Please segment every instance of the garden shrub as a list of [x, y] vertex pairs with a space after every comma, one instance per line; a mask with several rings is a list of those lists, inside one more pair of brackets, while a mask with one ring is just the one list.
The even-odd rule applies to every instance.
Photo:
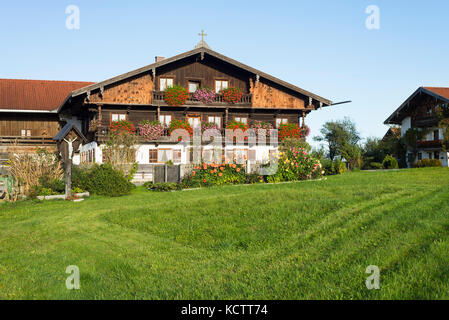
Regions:
[[324, 173], [322, 169], [322, 165], [319, 160], [309, 155], [307, 151], [303, 148], [297, 149], [294, 146], [292, 149], [279, 153], [278, 162], [278, 171], [270, 178], [272, 182], [285, 181], [292, 181], [312, 179], [321, 177]]
[[144, 185], [147, 189], [152, 190], [156, 192], [168, 192], [172, 191], [181, 190], [182, 188], [181, 184], [173, 183], [155, 183], [157, 184], [152, 183], [148, 183]]
[[384, 169], [397, 169], [399, 168], [397, 160], [392, 156], [391, 155], [387, 155], [384, 159], [382, 163]]
[[65, 183], [63, 180], [52, 178], [52, 177], [48, 175], [44, 175], [39, 178], [39, 184], [42, 188], [51, 190], [55, 193], [59, 193], [60, 194], [65, 192]]
[[417, 168], [432, 167], [440, 167], [442, 166], [442, 162], [440, 160], [436, 159], [424, 159], [420, 160], [413, 166]]
[[80, 188], [88, 191], [92, 194], [114, 197], [126, 195], [130, 193], [134, 186], [121, 171], [114, 169], [112, 165], [106, 164], [99, 165], [95, 164], [90, 168], [83, 168], [74, 166], [72, 172], [72, 183], [73, 187]]
[[371, 168], [374, 169], [383, 169], [383, 164], [378, 162], [371, 162], [370, 165]]
[[191, 177], [192, 183], [201, 186], [225, 185], [226, 184], [240, 184], [246, 182], [246, 177], [244, 165], [238, 164], [209, 164], [204, 163], [201, 165], [195, 167], [192, 173]]
[[321, 161], [325, 175], [337, 175], [342, 174], [347, 171], [347, 169], [345, 163], [339, 159], [332, 161], [328, 159], [322, 159]]

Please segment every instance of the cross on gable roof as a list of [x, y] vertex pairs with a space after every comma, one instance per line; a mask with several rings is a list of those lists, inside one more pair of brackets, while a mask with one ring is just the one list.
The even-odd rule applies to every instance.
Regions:
[[69, 133], [70, 133], [73, 129], [78, 136], [79, 136], [82, 141], [82, 142], [86, 142], [87, 140], [81, 132], [76, 126], [74, 123], [70, 122], [63, 127], [53, 139], [54, 140], [58, 142], [60, 142], [64, 140]]
[[233, 59], [227, 57], [206, 47], [199, 47], [187, 52], [163, 60], [146, 66], [120, 75], [82, 88], [77, 90], [73, 91], [69, 97], [76, 97], [105, 87], [118, 82], [138, 75], [147, 72], [155, 73], [157, 68], [196, 55], [200, 55], [202, 59], [207, 55], [211, 56], [251, 73], [255, 76], [266, 79], [281, 86], [320, 102], [324, 106], [328, 106], [332, 105], [332, 101], [317, 95], [270, 75], [241, 63]]

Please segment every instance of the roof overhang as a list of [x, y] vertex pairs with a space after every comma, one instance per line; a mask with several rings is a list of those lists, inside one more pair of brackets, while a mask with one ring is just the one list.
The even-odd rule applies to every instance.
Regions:
[[198, 55], [203, 59], [207, 55], [214, 57], [246, 71], [259, 78], [263, 78], [278, 85], [289, 89], [295, 92], [313, 99], [318, 102], [321, 107], [331, 106], [334, 103], [330, 100], [317, 95], [265, 73], [259, 70], [255, 69], [207, 48], [201, 47], [163, 60], [129, 72], [120, 75], [79, 89], [74, 91], [69, 95], [58, 109], [58, 112], [70, 98], [74, 98], [91, 92], [97, 90], [103, 90], [105, 87], [150, 71], [154, 77], [157, 68], [173, 63], [183, 59]]
[[52, 110], [32, 110], [14, 109], [0, 109], [0, 113], [33, 113], [52, 114], [56, 114], [58, 113], [58, 109]]
[[392, 124], [401, 125], [403, 120], [406, 116], [405, 112], [401, 114], [408, 105], [409, 105], [410, 101], [420, 94], [424, 93], [437, 99], [449, 103], [449, 99], [448, 98], [435, 93], [423, 87], [420, 87], [406, 100], [402, 103], [400, 107], [395, 110], [384, 122], [384, 124], [389, 125], [394, 125]]

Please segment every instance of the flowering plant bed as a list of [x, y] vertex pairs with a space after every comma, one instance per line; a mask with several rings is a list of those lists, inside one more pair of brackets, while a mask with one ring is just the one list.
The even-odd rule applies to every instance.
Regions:
[[215, 100], [215, 92], [212, 90], [208, 88], [199, 88], [193, 95], [193, 99], [197, 101], [201, 102], [205, 104], [210, 104], [214, 102]]
[[267, 178], [268, 182], [294, 181], [299, 180], [306, 180], [320, 178], [324, 173], [320, 161], [309, 155], [306, 149], [293, 147], [293, 148], [283, 152], [280, 152], [278, 156], [278, 165], [277, 172]]
[[145, 122], [141, 123], [140, 128], [139, 126], [140, 134], [145, 140], [150, 141], [154, 141], [159, 139], [164, 133], [164, 126], [158, 121], [155, 121], [151, 122]]
[[191, 182], [200, 186], [211, 186], [215, 185], [236, 184], [240, 184], [245, 183], [246, 179], [246, 175], [244, 165], [238, 164], [210, 164], [202, 163], [204, 164], [194, 167], [191, 177]]
[[223, 95], [223, 99], [227, 102], [233, 104], [240, 102], [241, 98], [242, 98], [243, 94], [240, 89], [235, 87], [231, 87], [223, 90], [221, 92]]
[[177, 106], [184, 105], [189, 97], [189, 93], [187, 89], [179, 85], [176, 85], [172, 87], [168, 87], [165, 91], [164, 101], [168, 104], [172, 106]]
[[120, 120], [122, 121], [115, 121], [110, 124], [110, 130], [115, 133], [125, 132], [126, 133], [134, 134], [136, 130], [135, 129], [134, 125], [132, 123], [125, 120]]
[[282, 124], [279, 126], [278, 133], [278, 137], [279, 141], [283, 141], [285, 138], [300, 139], [303, 137], [303, 129], [297, 124], [290, 123], [288, 124]]

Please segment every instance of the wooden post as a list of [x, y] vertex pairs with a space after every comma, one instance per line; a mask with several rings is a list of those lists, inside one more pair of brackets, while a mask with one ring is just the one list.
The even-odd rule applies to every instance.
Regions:
[[71, 188], [72, 186], [71, 178], [72, 172], [72, 161], [73, 160], [69, 159], [65, 162], [65, 184], [66, 182], [65, 189], [65, 194], [66, 198], [71, 198], [72, 196]]

